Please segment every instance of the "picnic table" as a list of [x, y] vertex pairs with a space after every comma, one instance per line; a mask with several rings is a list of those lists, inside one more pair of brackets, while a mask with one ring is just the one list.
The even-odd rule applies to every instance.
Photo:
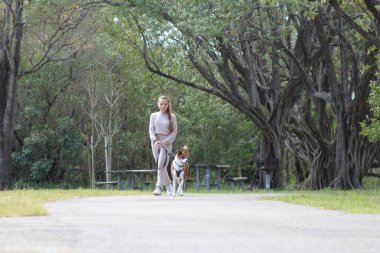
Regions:
[[[196, 189], [198, 193], [200, 186], [206, 186], [207, 191], [210, 191], [210, 184], [212, 180], [212, 170], [216, 170], [217, 177], [216, 184], [218, 190], [220, 190], [221, 180], [221, 173], [222, 169], [226, 169], [227, 171], [232, 166], [228, 165], [208, 164], [195, 164], [191, 167], [194, 167], [196, 172]], [[202, 170], [204, 171], [204, 177], [201, 184], [200, 178], [200, 175]]]
[[[150, 174], [154, 174], [158, 171], [150, 169], [137, 169], [135, 170], [119, 170], [105, 171], [106, 175], [108, 173], [112, 175], [112, 174], [117, 176], [118, 188], [118, 190], [129, 189], [131, 184], [133, 190], [135, 186], [135, 178], [139, 178], [140, 184], [140, 190], [143, 191], [143, 186], [144, 182], [143, 181], [144, 175]], [[126, 177], [124, 186], [123, 188], [122, 182], [122, 178], [125, 174], [125, 178]]]

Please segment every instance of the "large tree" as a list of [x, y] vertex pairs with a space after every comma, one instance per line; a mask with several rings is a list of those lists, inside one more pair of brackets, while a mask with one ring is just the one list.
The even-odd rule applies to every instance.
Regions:
[[[375, 78], [374, 53], [366, 53], [371, 45], [377, 47], [377, 38], [349, 21], [348, 26], [343, 22], [349, 20], [337, 6], [335, 1], [330, 1], [332, 5], [327, 6], [317, 2], [299, 1], [250, 1], [246, 2], [214, 1], [203, 2], [179, 1], [174, 4], [169, 4], [165, 1], [156, 4], [151, 1], [109, 1], [104, 2], [118, 6], [124, 6], [135, 11], [128, 15], [150, 12], [151, 16], [135, 15], [134, 21], [142, 39], [142, 46], [138, 37], [134, 42], [137, 46], [140, 43], [140, 49], [149, 70], [153, 73], [219, 97], [236, 107], [254, 122], [263, 134], [260, 157], [281, 159], [286, 146], [305, 163], [310, 173], [302, 187], [310, 189], [318, 189], [329, 186], [346, 189], [363, 187], [363, 179], [378, 148], [360, 135], [359, 122], [363, 120], [368, 112], [367, 100], [370, 84]], [[183, 63], [183, 68], [201, 77], [187, 78], [171, 69], [173, 56]], [[378, 15], [373, 1], [366, 1], [365, 15], [371, 12], [374, 16]], [[362, 35], [369, 43], [356, 44], [357, 37], [351, 27]], [[275, 186], [281, 186], [281, 169], [274, 173]], [[373, 19], [368, 22], [377, 30], [378, 22]], [[348, 7], [354, 13], [360, 6]]]
[[[318, 15], [315, 22], [319, 40], [324, 49], [322, 53], [325, 72], [325, 82], [330, 89], [331, 99], [330, 103], [336, 123], [334, 146], [334, 163], [337, 175], [331, 185], [336, 188], [350, 189], [355, 188], [363, 188], [363, 179], [370, 167], [379, 148], [378, 144], [369, 143], [368, 139], [361, 135], [359, 122], [365, 120], [370, 113], [367, 101], [370, 89], [370, 85], [378, 81], [378, 68], [375, 60], [378, 55], [379, 42], [378, 38], [379, 28], [378, 14], [375, 1], [364, 1], [364, 3], [344, 3], [340, 6], [337, 1], [329, 1], [333, 9], [318, 5]], [[328, 50], [322, 45], [329, 45]]]
[[[301, 96], [304, 89], [304, 77], [302, 66], [309, 65], [310, 58], [304, 57], [304, 51], [309, 51], [307, 43], [311, 22], [299, 15], [297, 21], [300, 21], [299, 33], [294, 28], [287, 31], [289, 26], [294, 20], [287, 21], [284, 17], [288, 14], [287, 6], [282, 5], [279, 9], [264, 5], [257, 1], [242, 3], [232, 3], [228, 1], [221, 1], [217, 4], [207, 3], [192, 4], [183, 2], [176, 5], [149, 6], [156, 11], [156, 18], [163, 21], [164, 27], [160, 26], [161, 34], [174, 34], [173, 38], [166, 36], [173, 41], [179, 41], [178, 47], [186, 50], [178, 50], [175, 54], [185, 55], [184, 67], [192, 71], [196, 71], [201, 78], [194, 80], [185, 79], [181, 74], [172, 72], [169, 64], [163, 61], [159, 62], [160, 58], [156, 53], [163, 54], [168, 46], [165, 42], [156, 39], [160, 31], [149, 26], [156, 24], [147, 20], [143, 21], [135, 18], [137, 26], [143, 39], [143, 45], [141, 51], [149, 70], [164, 77], [215, 95], [228, 102], [241, 111], [256, 124], [263, 134], [260, 154], [255, 158], [268, 159], [278, 159], [281, 163], [284, 150], [284, 142], [287, 137], [285, 129], [286, 124], [289, 120], [289, 113]], [[273, 172], [274, 186], [281, 186], [282, 182], [281, 168]], [[296, 38], [286, 40], [281, 37], [283, 33]]]
[[0, 5], [1, 12], [0, 21], [0, 66], [1, 70], [0, 75], [0, 189], [2, 190], [11, 188], [11, 170], [12, 166], [11, 157], [13, 142], [14, 120], [14, 116], [18, 83], [21, 78], [26, 75], [37, 71], [46, 64], [53, 61], [61, 61], [70, 57], [78, 51], [92, 33], [91, 29], [83, 30], [81, 34], [74, 35], [74, 33], [83, 22], [85, 18], [90, 12], [94, 4], [81, 1], [62, 0], [56, 1], [35, 1], [13, 0], [1, 0]]

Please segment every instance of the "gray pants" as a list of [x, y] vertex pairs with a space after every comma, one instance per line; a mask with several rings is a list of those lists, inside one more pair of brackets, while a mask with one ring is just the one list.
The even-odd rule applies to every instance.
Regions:
[[[168, 150], [171, 150], [171, 145], [162, 145], [159, 150], [153, 146], [153, 142], [152, 145], [152, 150], [155, 161], [157, 165], [158, 170], [157, 173], [157, 181], [156, 186], [158, 186], [162, 188], [162, 186], [171, 184], [171, 182], [169, 176], [167, 172], [167, 168], [169, 163], [169, 159]], [[161, 141], [163, 140], [165, 136], [158, 136], [158, 140]]]

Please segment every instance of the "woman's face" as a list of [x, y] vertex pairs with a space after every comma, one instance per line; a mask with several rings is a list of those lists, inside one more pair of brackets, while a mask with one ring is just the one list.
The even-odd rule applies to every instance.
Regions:
[[162, 113], [166, 113], [169, 105], [168, 100], [163, 98], [160, 98], [157, 104], [159, 108], [159, 109]]

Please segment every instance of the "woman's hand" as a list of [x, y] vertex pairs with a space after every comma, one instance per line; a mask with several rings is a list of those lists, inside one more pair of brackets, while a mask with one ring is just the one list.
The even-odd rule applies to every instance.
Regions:
[[158, 149], [160, 149], [161, 143], [160, 141], [155, 141], [154, 143], [154, 147]]

